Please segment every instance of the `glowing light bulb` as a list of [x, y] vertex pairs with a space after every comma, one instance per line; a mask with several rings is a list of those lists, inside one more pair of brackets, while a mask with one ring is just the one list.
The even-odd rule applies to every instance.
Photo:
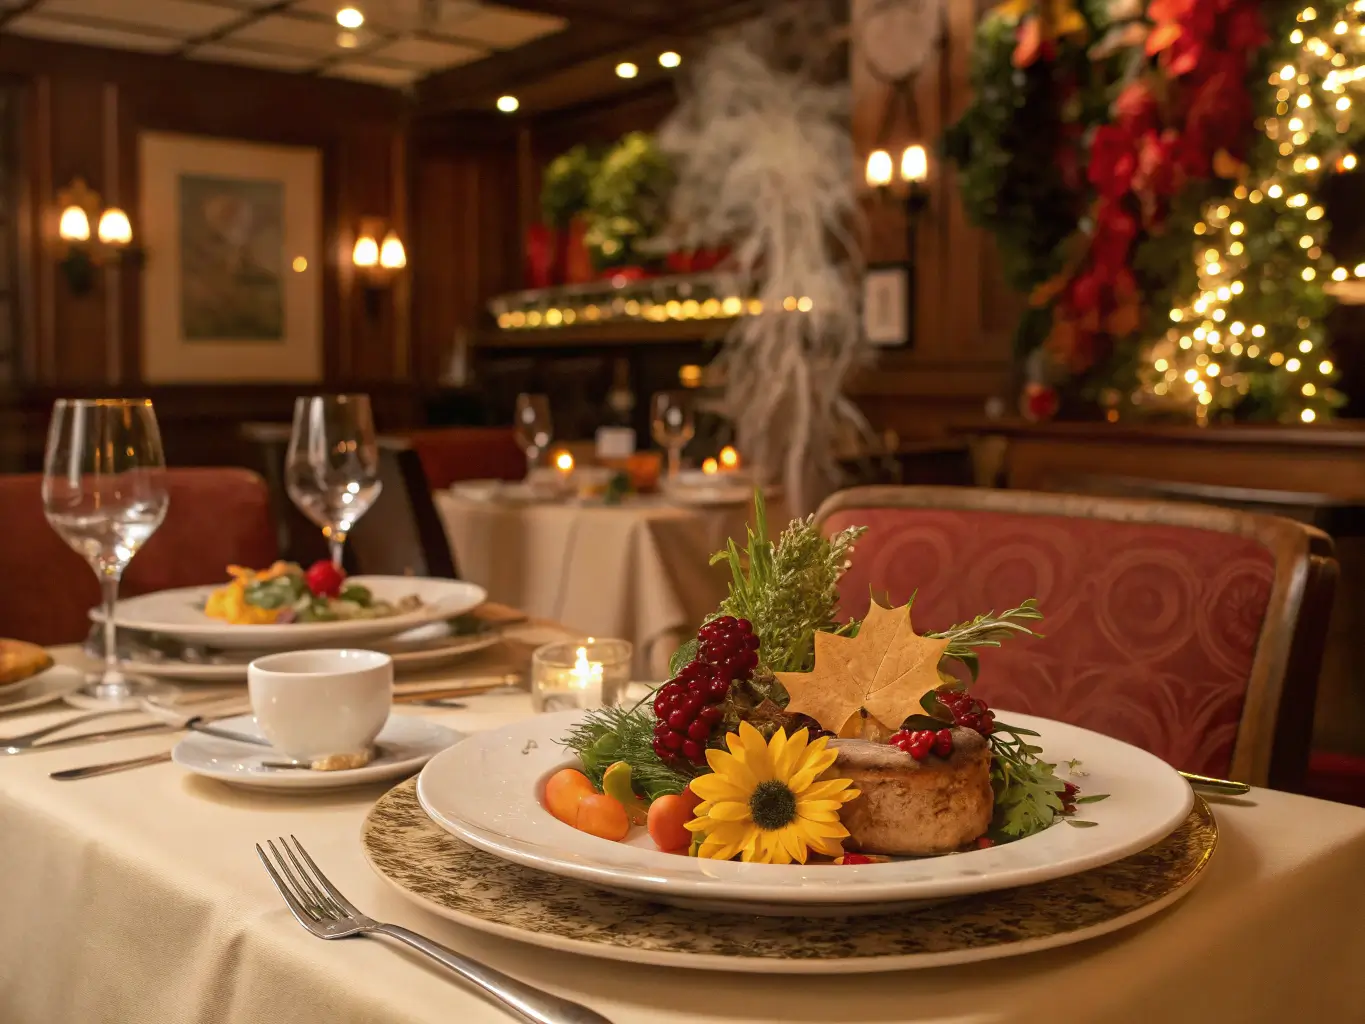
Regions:
[[1233, 295], [1239, 295], [1243, 293], [1244, 289], [1244, 283], [1240, 281], [1234, 281], [1230, 287], [1230, 290]]
[[1198, 395], [1198, 400], [1201, 405], [1207, 405], [1212, 403], [1212, 395], [1206, 391]]
[[1308, 93], [1303, 93], [1299, 95], [1296, 103], [1299, 108], [1308, 108], [1311, 104], [1311, 99]]
[[1279, 198], [1283, 193], [1282, 187], [1277, 184], [1272, 184], [1266, 191], [1267, 195], [1272, 198]]
[[498, 98], [496, 102], [496, 106], [498, 110], [504, 113], [512, 113], [519, 109], [519, 101], [515, 96], [509, 95], [503, 95]]
[[1230, 333], [1235, 336], [1239, 336], [1245, 332], [1245, 325], [1239, 321], [1234, 321], [1229, 328]]
[[336, 23], [344, 29], [353, 30], [360, 28], [364, 23], [365, 19], [362, 12], [352, 7], [346, 7], [336, 12]]
[[618, 77], [625, 79], [633, 79], [638, 75], [639, 69], [637, 65], [631, 62], [622, 62], [615, 66], [615, 72]]
[[1329, 360], [1323, 360], [1318, 367], [1319, 373], [1326, 375], [1332, 373], [1334, 368], [1333, 363]]
[[879, 149], [871, 152], [867, 159], [865, 174], [866, 183], [870, 186], [877, 187], [886, 186], [891, 182], [893, 175], [893, 161], [888, 151]]
[[1185, 371], [1184, 378], [1185, 381], [1192, 384], [1198, 381], [1198, 372], [1193, 369]]
[[1351, 105], [1351, 100], [1347, 97], [1343, 96], [1337, 100], [1335, 106], [1338, 111], [1345, 111], [1349, 109]]
[[1298, 347], [1300, 352], [1307, 353], [1311, 351], [1313, 347], [1313, 342], [1309, 339], [1306, 338], [1301, 340]]
[[1314, 241], [1311, 235], [1305, 235], [1300, 238], [1299, 243], [1301, 247], [1306, 249], [1311, 247], [1313, 245]]
[[1232, 235], [1239, 236], [1243, 234], [1245, 230], [1245, 225], [1239, 221], [1235, 221], [1229, 225], [1229, 231]]
[[1320, 166], [1320, 160], [1315, 156], [1311, 156], [1305, 159], [1304, 165], [1307, 171], [1316, 171]]
[[681, 57], [677, 52], [671, 51], [665, 51], [659, 55], [658, 62], [662, 67], [671, 69], [678, 67], [681, 63]]
[[88, 215], [83, 209], [75, 205], [70, 205], [61, 212], [59, 223], [59, 237], [66, 241], [74, 241], [79, 242], [88, 241], [90, 237], [90, 227]]
[[735, 448], [727, 445], [720, 450], [719, 455], [719, 459], [720, 465], [726, 469], [736, 469], [739, 463], [739, 456]]
[[117, 208], [110, 208], [103, 211], [98, 222], [97, 233], [99, 240], [107, 245], [118, 246], [126, 246], [132, 242], [132, 231], [129, 219], [125, 212]]
[[1300, 360], [1296, 358], [1290, 358], [1285, 363], [1285, 369], [1290, 372], [1296, 372], [1301, 366]]
[[1338, 267], [1332, 271], [1332, 277], [1334, 281], [1343, 281], [1347, 279], [1348, 274], [1345, 268]]
[[1302, 394], [1310, 397], [1316, 394], [1316, 387], [1313, 383], [1309, 382], [1303, 385], [1301, 389]]
[[1310, 267], [1308, 268], [1304, 268], [1301, 275], [1304, 281], [1312, 281], [1316, 276], [1316, 271]]
[[395, 232], [391, 231], [386, 234], [379, 251], [379, 265], [386, 269], [395, 270], [404, 268], [407, 264], [405, 249]]
[[355, 266], [363, 268], [373, 268], [379, 264], [380, 253], [378, 244], [372, 236], [362, 234], [354, 243], [352, 255], [352, 261]]
[[1286, 64], [1279, 72], [1279, 78], [1285, 82], [1290, 82], [1295, 78], [1296, 72], [1295, 68], [1291, 65]]
[[1177, 322], [1181, 321], [1183, 317], [1183, 312], [1179, 309], [1172, 309], [1169, 314], [1172, 321]]
[[1300, 415], [1301, 420], [1306, 423], [1310, 423], [1314, 421], [1316, 417], [1314, 410], [1310, 409], [1304, 409]]
[[1163, 372], [1168, 368], [1169, 364], [1167, 360], [1163, 358], [1159, 358], [1154, 363], [1154, 369], [1159, 372]]

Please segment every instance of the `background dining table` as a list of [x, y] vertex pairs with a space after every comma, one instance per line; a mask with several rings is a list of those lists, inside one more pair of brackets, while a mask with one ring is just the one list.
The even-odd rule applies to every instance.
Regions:
[[[732, 538], [743, 548], [752, 509], [749, 504], [689, 505], [673, 503], [660, 496], [636, 496], [616, 505], [475, 499], [449, 490], [436, 492], [435, 501], [462, 577], [485, 588], [491, 600], [522, 609], [532, 616], [554, 620], [585, 635], [629, 639], [635, 646], [635, 671], [640, 678], [662, 677], [672, 652], [726, 596], [730, 574], [727, 565], [709, 566], [709, 558]], [[768, 512], [770, 530], [785, 526], [786, 514], [779, 501]]]
[[[295, 923], [255, 856], [254, 843], [293, 833], [352, 902], [376, 918], [402, 924], [526, 981], [584, 1003], [618, 1024], [755, 1024], [759, 1022], [917, 1022], [921, 1024], [1178, 1022], [1365, 1021], [1365, 810], [1261, 789], [1213, 804], [1221, 834], [1211, 863], [1191, 895], [1143, 923], [1071, 947], [958, 967], [849, 976], [771, 976], [682, 970], [586, 958], [481, 934], [417, 908], [368, 866], [360, 844], [361, 822], [388, 784], [319, 793], [242, 790], [188, 774], [169, 763], [77, 782], [52, 781], [51, 770], [166, 751], [177, 736], [152, 733], [94, 745], [12, 756], [0, 762], [0, 1016], [7, 1024], [364, 1022], [368, 1024], [504, 1024], [513, 1018], [436, 966], [382, 940], [319, 941]], [[462, 709], [405, 708], [466, 732], [502, 726], [532, 713], [526, 693], [471, 695]], [[73, 714], [53, 705], [4, 720], [2, 732], [14, 735]], [[503, 653], [496, 648], [442, 673], [449, 685], [487, 673]]]

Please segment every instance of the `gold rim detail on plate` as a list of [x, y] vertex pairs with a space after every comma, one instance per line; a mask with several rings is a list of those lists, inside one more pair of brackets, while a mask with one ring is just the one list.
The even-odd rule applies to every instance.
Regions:
[[1100, 868], [1044, 883], [937, 903], [919, 912], [812, 918], [693, 912], [612, 893], [578, 882], [515, 865], [469, 846], [435, 825], [418, 804], [413, 779], [384, 794], [367, 817], [361, 834], [364, 852], [377, 873], [419, 903], [469, 926], [511, 938], [601, 957], [712, 969], [770, 972], [836, 973], [941, 965], [1019, 954], [1100, 935], [1146, 917], [1184, 895], [1204, 871], [1217, 843], [1217, 824], [1205, 801], [1197, 796], [1191, 813], [1171, 835], [1146, 850]]

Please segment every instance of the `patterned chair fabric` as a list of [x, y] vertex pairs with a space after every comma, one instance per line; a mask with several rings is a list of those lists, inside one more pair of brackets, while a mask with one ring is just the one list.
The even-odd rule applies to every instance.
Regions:
[[[169, 588], [221, 582], [228, 563], [265, 567], [275, 559], [277, 549], [266, 484], [257, 474], [241, 469], [168, 469], [169, 505], [165, 521], [128, 566], [119, 591], [123, 597]], [[46, 644], [82, 641], [89, 629], [88, 610], [99, 603], [99, 587], [90, 566], [64, 543], [46, 522], [41, 501], [41, 474], [0, 475], [0, 635]]]
[[455, 482], [478, 479], [520, 480], [526, 475], [526, 457], [515, 441], [511, 428], [457, 427], [428, 429], [411, 432], [406, 439], [418, 455], [430, 486], [440, 491]]
[[994, 706], [1063, 720], [1142, 746], [1180, 769], [1226, 777], [1274, 576], [1273, 554], [1257, 540], [1230, 533], [1163, 524], [961, 509], [881, 507], [840, 509], [822, 523], [827, 534], [852, 525], [867, 526], [841, 584], [842, 614], [857, 618], [866, 612], [870, 595], [902, 603], [915, 593], [912, 619], [918, 632], [942, 630], [992, 609], [1001, 611], [1035, 595], [1044, 614], [1041, 639], [1018, 638], [982, 652], [977, 693]]

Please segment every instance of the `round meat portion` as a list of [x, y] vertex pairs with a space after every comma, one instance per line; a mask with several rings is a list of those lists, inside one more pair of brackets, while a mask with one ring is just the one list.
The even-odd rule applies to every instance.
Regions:
[[904, 856], [939, 855], [959, 850], [986, 832], [993, 816], [993, 793], [990, 781], [990, 751], [985, 738], [973, 730], [953, 728], [953, 750], [946, 759], [930, 754], [921, 762], [894, 746], [862, 740], [832, 740], [828, 746], [839, 754], [825, 777], [851, 779], [861, 795], [841, 808], [840, 819], [851, 835], [844, 845], [860, 852]]

